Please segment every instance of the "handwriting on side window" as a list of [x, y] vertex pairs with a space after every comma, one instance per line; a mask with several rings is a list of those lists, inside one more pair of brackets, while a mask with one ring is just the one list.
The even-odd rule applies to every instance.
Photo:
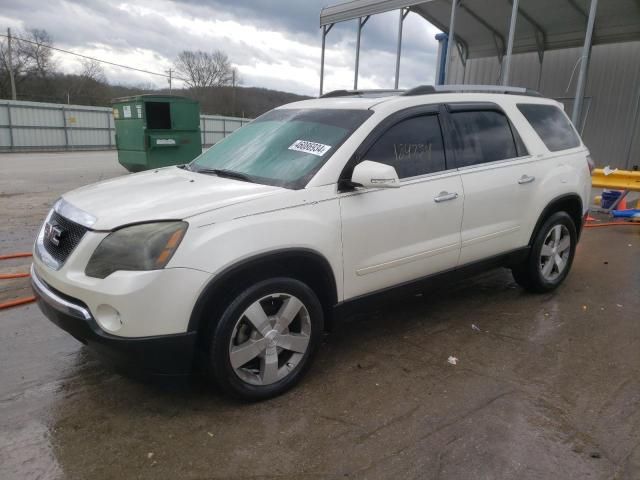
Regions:
[[394, 152], [396, 161], [409, 160], [426, 160], [430, 161], [431, 159], [432, 143], [424, 143], [422, 144], [394, 144]]

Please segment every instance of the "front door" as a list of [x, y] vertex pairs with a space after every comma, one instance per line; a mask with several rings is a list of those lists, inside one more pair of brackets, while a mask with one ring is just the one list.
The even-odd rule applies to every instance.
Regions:
[[401, 186], [397, 188], [360, 190], [343, 193], [340, 199], [342, 222], [344, 280], [344, 300], [423, 277], [457, 266], [460, 248], [460, 231], [464, 197], [461, 180], [458, 172], [447, 168], [438, 113], [406, 117], [392, 125], [378, 137], [361, 159], [392, 165], [397, 171]]

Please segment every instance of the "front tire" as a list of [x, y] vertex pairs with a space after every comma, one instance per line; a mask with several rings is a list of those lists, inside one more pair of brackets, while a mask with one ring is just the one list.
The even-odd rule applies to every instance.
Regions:
[[569, 273], [573, 260], [577, 243], [577, 234], [575, 225], [571, 217], [565, 212], [556, 212], [546, 220], [536, 234], [527, 260], [520, 265], [513, 267], [512, 271], [515, 281], [526, 290], [539, 293], [552, 291], [560, 285]]
[[323, 309], [315, 293], [306, 284], [291, 278], [282, 277], [264, 280], [247, 288], [230, 301], [217, 323], [210, 340], [209, 369], [215, 381], [225, 393], [240, 399], [252, 401], [267, 399], [282, 394], [296, 384], [306, 372], [319, 345], [324, 327]]

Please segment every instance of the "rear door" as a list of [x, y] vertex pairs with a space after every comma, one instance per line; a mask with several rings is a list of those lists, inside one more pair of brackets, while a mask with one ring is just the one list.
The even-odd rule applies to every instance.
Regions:
[[[462, 216], [463, 194], [460, 176], [454, 168], [448, 170], [437, 106], [429, 111], [402, 113], [387, 122], [365, 142], [357, 155], [360, 160], [368, 160], [387, 164], [396, 168], [401, 184], [399, 188], [359, 190], [343, 192], [340, 198], [342, 222], [344, 281], [344, 295], [347, 299], [406, 282], [457, 266], [460, 247], [460, 227]], [[350, 178], [355, 161], [345, 172], [342, 178]]]
[[454, 153], [456, 165], [461, 176], [465, 197], [461, 234], [461, 246], [460, 265], [466, 264], [510, 251], [522, 246], [523, 236], [521, 232], [529, 201], [533, 199], [536, 183], [542, 175], [539, 163], [529, 155], [517, 132], [506, 115], [497, 104], [490, 103], [461, 103], [447, 105], [447, 126]]

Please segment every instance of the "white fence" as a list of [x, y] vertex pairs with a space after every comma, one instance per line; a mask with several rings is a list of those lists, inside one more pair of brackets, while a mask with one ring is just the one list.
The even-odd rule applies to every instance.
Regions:
[[[115, 128], [111, 108], [19, 101], [1, 100], [0, 105], [0, 152], [39, 151], [82, 150], [102, 150], [115, 148]], [[210, 146], [250, 121], [245, 118], [208, 115], [200, 115], [200, 126], [203, 146]]]

